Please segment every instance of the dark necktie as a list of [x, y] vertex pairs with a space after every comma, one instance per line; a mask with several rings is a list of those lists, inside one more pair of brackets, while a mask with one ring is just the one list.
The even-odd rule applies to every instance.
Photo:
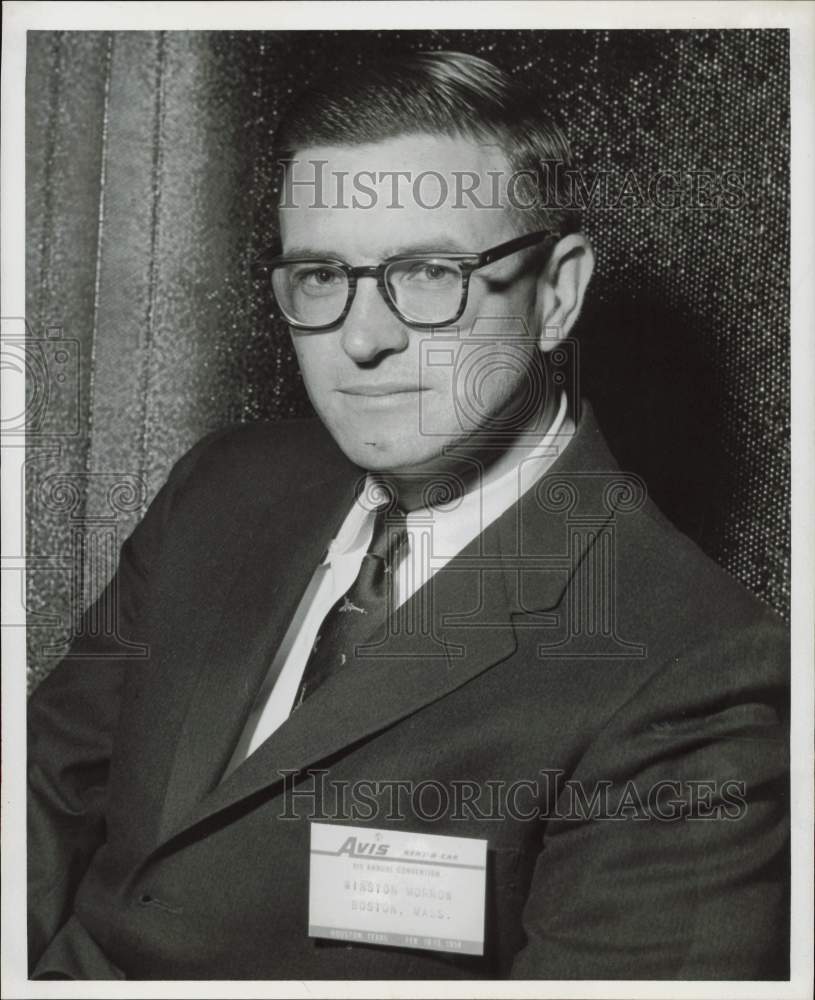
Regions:
[[353, 661], [356, 648], [366, 640], [392, 609], [391, 598], [393, 573], [404, 551], [407, 540], [406, 515], [397, 509], [381, 508], [376, 514], [371, 542], [354, 583], [329, 611], [324, 620], [307, 663], [294, 704], [294, 710], [319, 687], [336, 670], [340, 670]]

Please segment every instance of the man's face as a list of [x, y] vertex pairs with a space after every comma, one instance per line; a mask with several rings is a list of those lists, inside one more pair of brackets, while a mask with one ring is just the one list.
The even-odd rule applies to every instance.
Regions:
[[[546, 400], [533, 398], [541, 377], [534, 373], [538, 322], [536, 315], [538, 275], [526, 250], [478, 270], [471, 276], [467, 308], [454, 326], [430, 330], [413, 328], [390, 309], [372, 277], [360, 277], [350, 312], [337, 327], [319, 332], [291, 330], [298, 360], [313, 406], [343, 451], [355, 463], [374, 472], [407, 472], [434, 469], [449, 446], [474, 449], [479, 429], [494, 428], [516, 410], [541, 409]], [[507, 206], [485, 208], [466, 197], [455, 197], [463, 171], [479, 175], [478, 201], [491, 202], [488, 192], [505, 185], [511, 171], [501, 150], [460, 138], [413, 134], [369, 145], [314, 147], [299, 150], [290, 176], [291, 192], [280, 214], [284, 255], [335, 258], [352, 265], [375, 265], [393, 255], [431, 252], [476, 253], [522, 235], [518, 219]], [[415, 199], [412, 180], [427, 170], [444, 175], [449, 193], [437, 208], [422, 207], [439, 202], [440, 182], [426, 175]], [[314, 180], [315, 168], [310, 161], [324, 161], [322, 208], [313, 188], [297, 182]], [[355, 176], [375, 192], [375, 197], [354, 190]], [[338, 208], [335, 177], [346, 177]], [[410, 171], [410, 180], [393, 181], [394, 171]], [[497, 350], [495, 332], [507, 342]]]

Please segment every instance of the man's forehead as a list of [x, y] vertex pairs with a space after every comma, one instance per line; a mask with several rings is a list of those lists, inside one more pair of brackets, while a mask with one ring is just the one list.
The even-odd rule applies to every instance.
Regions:
[[317, 145], [306, 146], [297, 150], [289, 167], [296, 172], [309, 172], [308, 160], [325, 160], [329, 169], [383, 172], [387, 174], [406, 171], [417, 172], [432, 170], [449, 175], [460, 172], [510, 171], [508, 158], [499, 143], [464, 135], [453, 135], [416, 132], [387, 138], [379, 142]]

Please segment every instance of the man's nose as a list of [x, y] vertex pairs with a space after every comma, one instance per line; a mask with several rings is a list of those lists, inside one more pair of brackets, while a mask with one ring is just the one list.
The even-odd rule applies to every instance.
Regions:
[[355, 297], [342, 326], [341, 342], [344, 350], [349, 357], [359, 364], [369, 363], [376, 360], [382, 354], [404, 350], [408, 344], [409, 332], [399, 318], [391, 309], [378, 288], [376, 279], [368, 276], [358, 279]]

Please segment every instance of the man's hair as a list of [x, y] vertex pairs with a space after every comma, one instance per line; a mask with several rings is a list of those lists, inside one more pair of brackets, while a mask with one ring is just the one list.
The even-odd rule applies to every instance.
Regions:
[[333, 70], [301, 94], [285, 115], [275, 132], [274, 151], [280, 162], [294, 159], [298, 150], [317, 145], [361, 145], [417, 133], [466, 138], [479, 142], [498, 143], [505, 152], [511, 171], [519, 175], [515, 184], [516, 202], [521, 206], [524, 229], [551, 229], [564, 234], [580, 228], [580, 213], [571, 205], [565, 173], [573, 164], [568, 141], [534, 92], [491, 63], [474, 55], [456, 52], [419, 52], [349, 70]]

